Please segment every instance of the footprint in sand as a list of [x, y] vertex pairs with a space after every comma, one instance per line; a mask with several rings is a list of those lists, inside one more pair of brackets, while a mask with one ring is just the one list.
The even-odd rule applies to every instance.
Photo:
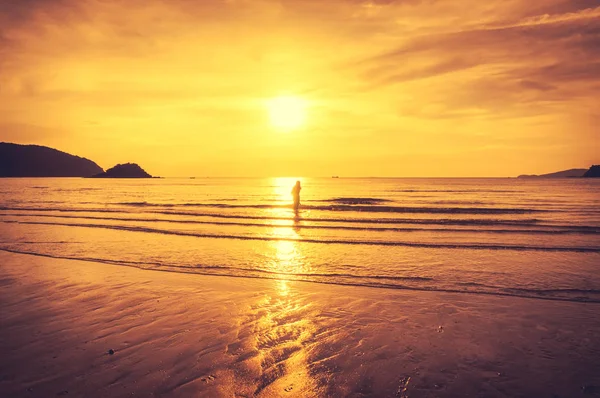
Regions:
[[200, 380], [206, 383], [208, 383], [213, 381], [217, 378], [215, 376], [211, 375], [208, 376], [200, 378], [202, 379]]
[[408, 392], [407, 394], [408, 385], [410, 381], [410, 376], [405, 376], [400, 379], [400, 384], [398, 389], [396, 395], [397, 396], [401, 398], [408, 398]]

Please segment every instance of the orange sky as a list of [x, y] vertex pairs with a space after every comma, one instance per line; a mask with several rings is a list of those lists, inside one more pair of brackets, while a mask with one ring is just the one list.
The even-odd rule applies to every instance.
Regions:
[[[124, 162], [136, 162], [154, 175], [169, 176], [511, 176], [524, 173], [540, 173], [600, 163], [600, 5], [599, 0], [428, 0], [375, 1], [343, 0], [129, 0], [0, 0], [0, 141], [46, 145], [92, 159], [105, 168]], [[265, 103], [280, 95], [297, 96], [307, 103], [306, 124], [286, 134], [271, 125]]]

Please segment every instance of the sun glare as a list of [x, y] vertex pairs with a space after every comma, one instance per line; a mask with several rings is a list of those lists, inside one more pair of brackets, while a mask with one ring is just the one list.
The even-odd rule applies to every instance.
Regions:
[[293, 96], [281, 96], [269, 100], [267, 104], [269, 115], [272, 126], [281, 131], [288, 132], [300, 128], [304, 124], [306, 116], [306, 101], [300, 98]]

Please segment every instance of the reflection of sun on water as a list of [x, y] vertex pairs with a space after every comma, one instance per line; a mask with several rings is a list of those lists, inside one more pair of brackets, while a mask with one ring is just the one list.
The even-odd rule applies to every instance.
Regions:
[[[269, 245], [273, 252], [268, 251], [266, 254], [270, 259], [268, 266], [272, 272], [291, 273], [299, 273], [304, 267], [305, 258], [299, 247], [297, 240], [302, 239], [296, 230], [297, 221], [288, 218], [293, 214], [291, 208], [276, 208], [277, 215], [285, 219], [274, 220], [275, 227], [271, 230], [271, 236], [276, 239], [271, 241]], [[291, 189], [298, 179], [294, 177], [273, 178], [272, 185], [273, 193], [278, 203], [290, 204], [291, 196]]]
[[[265, 267], [277, 276], [273, 292], [267, 293], [254, 309], [259, 316], [254, 325], [255, 348], [258, 352], [259, 371], [253, 395], [274, 396], [286, 395], [297, 396], [316, 396], [319, 388], [312, 376], [309, 366], [309, 347], [315, 344], [314, 337], [316, 333], [315, 317], [316, 311], [313, 307], [291, 282], [285, 279], [291, 274], [306, 273], [305, 264], [306, 260], [302, 252], [302, 246], [296, 240], [302, 238], [295, 229], [293, 220], [283, 220], [282, 226], [272, 227], [271, 236], [276, 240], [270, 241], [265, 250], [265, 256], [269, 258]], [[295, 182], [296, 178], [284, 179], [275, 179], [273, 190], [278, 200], [289, 200], [291, 188]], [[288, 217], [290, 209], [279, 209], [286, 212]]]
[[289, 292], [288, 281], [284, 280], [280, 280], [279, 283], [279, 292], [282, 297], [284, 297], [288, 296]]
[[[271, 265], [274, 269], [272, 270], [276, 272], [278, 271], [288, 273], [296, 273], [301, 265], [302, 255], [297, 246], [297, 243], [289, 240], [276, 240], [271, 243], [275, 250], [273, 261]], [[275, 227], [273, 230], [273, 236], [277, 238], [292, 239], [299, 239], [298, 234], [291, 228]]]
[[296, 182], [299, 181], [303, 182], [303, 179], [298, 177], [277, 177], [272, 179], [273, 192], [278, 202], [285, 202], [289, 203], [291, 200], [291, 191]]
[[[292, 177], [276, 177], [278, 178], [273, 178], [271, 182], [274, 200], [277, 206], [269, 211], [272, 213], [270, 215], [274, 217], [289, 218], [293, 217], [294, 214], [292, 208], [292, 196], [291, 191], [296, 182], [299, 181], [303, 182], [302, 178]], [[292, 220], [274, 220], [274, 222], [280, 225], [293, 225]]]

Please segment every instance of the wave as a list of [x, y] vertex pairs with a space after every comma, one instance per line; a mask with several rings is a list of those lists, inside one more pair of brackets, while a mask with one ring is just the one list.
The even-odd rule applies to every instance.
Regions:
[[476, 205], [485, 205], [485, 202], [481, 201], [467, 201], [453, 200], [449, 200], [431, 201], [429, 200], [426, 202], [431, 203], [437, 205], [467, 205], [471, 206]]
[[572, 226], [557, 226], [547, 229], [540, 229], [540, 227], [527, 229], [512, 229], [456, 228], [432, 228], [410, 227], [385, 227], [363, 226], [339, 225], [306, 225], [298, 223], [301, 220], [294, 220], [292, 225], [284, 224], [219, 221], [149, 218], [113, 217], [106, 217], [83, 215], [66, 215], [30, 214], [10, 213], [10, 217], [36, 217], [89, 220], [103, 220], [112, 221], [165, 223], [184, 224], [257, 227], [274, 228], [293, 228], [297, 229], [334, 230], [369, 231], [380, 232], [437, 232], [470, 233], [513, 234], [542, 234], [551, 235], [574, 234], [600, 234], [600, 228], [595, 228], [591, 229]]
[[[347, 204], [337, 203], [333, 205], [302, 205], [303, 210], [338, 211], [373, 212], [376, 213], [401, 213], [424, 214], [523, 214], [544, 212], [544, 210], [523, 208], [468, 207], [417, 207], [395, 206], [366, 205], [362, 204]], [[185, 207], [213, 208], [236, 209], [292, 209], [292, 204], [239, 204], [211, 203], [195, 203], [167, 204], [140, 202], [116, 202], [117, 205], [144, 207], [174, 207], [178, 206]]]
[[526, 191], [520, 190], [512, 190], [490, 189], [394, 189], [387, 192], [412, 193], [489, 193], [523, 193]]
[[392, 246], [401, 247], [407, 247], [441, 249], [500, 250], [529, 251], [568, 252], [581, 252], [600, 253], [600, 248], [596, 247], [541, 246], [517, 245], [475, 244], [429, 243], [398, 241], [379, 241], [357, 240], [301, 238], [301, 239], [281, 237], [265, 236], [250, 236], [227, 234], [196, 233], [192, 232], [167, 230], [147, 227], [121, 226], [115, 225], [41, 222], [31, 221], [14, 221], [2, 220], [3, 223], [9, 223], [35, 225], [50, 225], [75, 227], [109, 229], [114, 230], [169, 235], [193, 237], [199, 238], [222, 239], [257, 241], [285, 241], [299, 243], [333, 244], [348, 245]]
[[330, 202], [339, 204], [352, 205], [375, 205], [388, 202], [392, 202], [391, 200], [378, 198], [360, 197], [338, 197], [340, 198], [335, 198], [323, 200], [313, 200], [316, 202]]
[[[445, 293], [468, 294], [560, 301], [586, 303], [600, 303], [600, 289], [530, 289], [489, 286], [474, 283], [470, 285], [484, 287], [488, 290], [481, 289], [479, 290], [469, 289], [451, 288], [432, 285], [418, 285], [410, 286], [391, 283], [371, 282], [370, 280], [380, 280], [435, 283], [435, 278], [403, 276], [369, 275], [364, 276], [341, 274], [309, 274], [277, 273], [269, 271], [246, 268], [242, 269], [233, 267], [217, 266], [185, 266], [156, 262], [144, 262], [60, 255], [0, 247], [0, 251], [17, 254], [59, 259], [100, 263], [118, 266], [125, 266], [149, 271], [243, 278], [293, 281], [322, 284], [374, 288]], [[250, 271], [245, 274], [232, 273], [240, 270]], [[222, 271], [224, 273], [214, 272], [215, 270]]]
[[[213, 213], [191, 211], [163, 210], [146, 210], [134, 214], [154, 214], [193, 217], [206, 217], [226, 219], [260, 220], [271, 221], [302, 221], [324, 223], [378, 224], [450, 225], [471, 226], [510, 226], [521, 227], [534, 225], [538, 228], [570, 228], [570, 225], [550, 224], [541, 224], [544, 220], [537, 218], [515, 219], [484, 218], [450, 219], [382, 218], [351, 218], [329, 217], [306, 217], [259, 215]], [[14, 207], [0, 206], [0, 211], [27, 211], [73, 213], [106, 213], [111, 214], [120, 213], [133, 214], [120, 209], [92, 208], [87, 209], [79, 208], [69, 208], [53, 207], [49, 208], [39, 207]], [[577, 225], [578, 230], [599, 231], [600, 226], [588, 225]]]
[[52, 192], [76, 192], [95, 191], [103, 189], [101, 188], [86, 187], [74, 188], [59, 188], [47, 186], [32, 186], [25, 188], [28, 189], [52, 189]]

